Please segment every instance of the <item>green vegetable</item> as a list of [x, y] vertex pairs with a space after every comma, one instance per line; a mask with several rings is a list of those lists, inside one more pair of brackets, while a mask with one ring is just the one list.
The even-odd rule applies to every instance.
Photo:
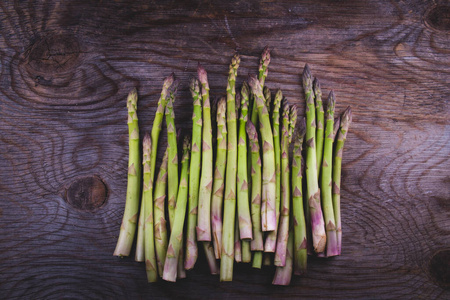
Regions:
[[134, 239], [136, 228], [136, 224], [138, 216], [141, 180], [141, 176], [139, 136], [139, 132], [137, 112], [137, 102], [138, 98], [136, 89], [133, 89], [128, 95], [127, 99], [128, 117], [129, 147], [128, 177], [125, 208], [119, 236], [113, 256], [129, 256], [129, 255]]
[[334, 152], [333, 173], [333, 203], [335, 219], [336, 223], [338, 255], [341, 255], [342, 235], [341, 218], [340, 199], [341, 177], [341, 170], [343, 150], [344, 144], [352, 119], [352, 112], [349, 106], [342, 115], [340, 121], [340, 127], [339, 131], [337, 135], [336, 144]]
[[186, 249], [185, 268], [188, 270], [193, 268], [196, 262], [198, 255], [198, 251], [196, 233], [197, 218], [200, 177], [201, 152], [202, 132], [202, 107], [199, 83], [197, 79], [192, 78], [190, 84], [190, 89], [193, 100], [193, 114], [192, 119], [193, 123], [192, 130], [191, 156], [189, 177], [189, 201], [187, 227]]
[[170, 236], [169, 243], [164, 266], [163, 280], [175, 282], [177, 277], [177, 269], [179, 262], [180, 251], [182, 250], [183, 230], [185, 220], [187, 203], [188, 193], [189, 169], [189, 156], [190, 142], [188, 137], [185, 137], [183, 144], [183, 154], [181, 164], [181, 170], [180, 181], [177, 196], [175, 211], [174, 213], [172, 230]]
[[144, 136], [143, 143], [143, 186], [142, 199], [144, 211], [144, 237], [143, 241], [144, 247], [144, 254], [147, 278], [148, 282], [156, 282], [158, 278], [157, 266], [156, 262], [155, 243], [153, 217], [153, 184], [151, 176], [150, 166], [151, 148], [152, 142], [149, 134], [148, 133]]
[[240, 61], [240, 57], [236, 54], [232, 59], [230, 66], [227, 89], [227, 120], [228, 142], [227, 153], [226, 176], [225, 184], [224, 205], [222, 237], [221, 266], [220, 264], [220, 281], [231, 281], [233, 277], [234, 245], [236, 202], [237, 148], [237, 135], [235, 99], [235, 82]]

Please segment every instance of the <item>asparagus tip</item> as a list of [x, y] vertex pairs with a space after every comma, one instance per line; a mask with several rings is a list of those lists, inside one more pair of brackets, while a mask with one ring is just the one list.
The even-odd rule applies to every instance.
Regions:
[[171, 74], [164, 79], [164, 81], [163, 85], [168, 86], [172, 85], [173, 81], [174, 83], [175, 78], [175, 74], [173, 71]]
[[249, 73], [248, 76], [248, 81], [247, 79], [248, 84], [251, 88], [252, 89], [253, 89], [259, 86], [261, 89], [261, 87], [257, 78], [256, 75], [252, 74]]
[[345, 111], [344, 110], [343, 117], [349, 120], [348, 121], [350, 124], [352, 120], [352, 111], [350, 106], [349, 105]]
[[199, 61], [198, 65], [197, 70], [198, 77], [200, 82], [204, 84], [205, 83], [207, 82], [207, 73], [203, 66], [202, 66]]
[[131, 89], [127, 97], [127, 103], [129, 103], [135, 105], [136, 105], [137, 101], [137, 90], [135, 87]]
[[245, 81], [242, 83], [241, 92], [242, 97], [247, 98], [248, 100], [249, 96], [249, 87], [247, 82]]
[[268, 45], [266, 45], [261, 55], [261, 64], [265, 64], [267, 66], [270, 62], [271, 57], [270, 54], [270, 50]]
[[306, 131], [306, 122], [305, 117], [301, 117], [298, 121], [298, 138], [303, 139], [305, 135]]
[[338, 117], [334, 118], [333, 136], [334, 137], [336, 137], [337, 132], [338, 132], [340, 125], [340, 119], [341, 118]]
[[305, 65], [302, 76], [304, 89], [306, 90], [310, 90], [312, 86], [312, 77], [310, 69], [308, 64], [305, 64]]
[[232, 59], [231, 64], [234, 68], [237, 68], [240, 63], [240, 55], [237, 53], [235, 53]]
[[144, 151], [144, 153], [146, 149], [150, 149], [151, 147], [151, 138], [149, 133], [147, 131], [145, 134], [142, 142]]
[[327, 102], [327, 111], [331, 110], [334, 111], [336, 101], [334, 91], [332, 91], [334, 90], [330, 91]]

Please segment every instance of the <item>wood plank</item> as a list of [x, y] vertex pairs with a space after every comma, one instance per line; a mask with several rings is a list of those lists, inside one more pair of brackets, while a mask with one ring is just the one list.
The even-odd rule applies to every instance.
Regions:
[[[151, 3], [144, 1], [74, 1], [1, 1], [0, 7], [0, 227], [3, 233], [0, 239], [0, 295], [5, 298], [141, 298], [145, 297], [178, 298], [312, 297], [317, 298], [449, 298], [450, 216], [450, 125], [449, 120], [450, 76], [449, 7], [447, 1], [320, 1], [212, 2], [208, 1]], [[260, 53], [266, 44], [273, 49], [267, 84], [271, 89], [281, 88], [291, 103], [296, 103], [302, 116], [305, 108], [300, 76], [304, 64], [309, 63], [315, 76], [319, 77], [325, 95], [333, 88], [337, 97], [337, 111], [341, 112], [350, 104], [355, 116], [345, 147], [342, 190], [343, 256], [330, 259], [311, 258], [306, 277], [294, 277], [289, 287], [275, 287], [270, 284], [275, 269], [252, 270], [249, 266], [237, 265], [233, 283], [220, 283], [218, 277], [210, 275], [202, 253], [195, 269], [175, 285], [164, 282], [147, 284], [143, 264], [112, 256], [122, 216], [126, 186], [127, 138], [125, 98], [133, 86], [139, 90], [139, 115], [142, 132], [150, 130], [163, 78], [174, 71], [181, 84], [175, 106], [177, 127], [188, 133], [191, 128], [192, 105], [187, 83], [200, 61], [208, 72], [213, 99], [225, 95], [229, 60], [236, 50], [242, 55], [237, 81], [239, 86], [249, 73], [256, 73]], [[77, 195], [70, 204], [65, 200], [69, 189]], [[165, 130], [159, 143], [166, 145]], [[96, 203], [85, 203], [86, 199], [96, 199]]]

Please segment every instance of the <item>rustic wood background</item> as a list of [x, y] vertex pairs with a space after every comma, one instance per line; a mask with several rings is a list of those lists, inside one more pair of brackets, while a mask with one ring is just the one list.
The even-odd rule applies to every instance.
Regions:
[[[450, 299], [450, 133], [449, 110], [450, 86], [450, 5], [444, 0], [422, 1], [353, 0], [349, 1], [216, 1], [166, 1], [162, 4], [151, 1], [7, 1], [0, 2], [0, 257], [0, 298], [49, 298], [204, 298], [208, 299], [294, 297], [330, 298], [443, 298]], [[163, 78], [174, 71], [181, 84], [175, 107], [177, 127], [189, 133], [192, 108], [187, 79], [195, 74], [198, 61], [208, 70], [213, 99], [225, 94], [228, 65], [235, 50], [242, 55], [238, 84], [245, 80], [248, 73], [256, 73], [260, 54], [266, 44], [273, 49], [267, 84], [270, 88], [281, 88], [290, 101], [297, 104], [303, 116], [304, 106], [300, 75], [305, 63], [309, 63], [315, 76], [320, 78], [325, 95], [333, 88], [337, 96], [337, 111], [352, 105], [354, 116], [344, 153], [342, 202], [344, 239], [342, 256], [331, 259], [311, 259], [306, 277], [294, 277], [290, 287], [275, 287], [270, 284], [275, 269], [254, 270], [245, 265], [237, 265], [233, 283], [220, 283], [218, 277], [210, 275], [202, 253], [195, 270], [188, 272], [188, 278], [173, 284], [163, 282], [147, 284], [143, 264], [112, 256], [119, 230], [124, 204], [127, 162], [126, 94], [135, 86], [140, 94], [139, 113], [141, 131], [150, 130]], [[160, 142], [163, 148], [166, 141], [164, 132]]]

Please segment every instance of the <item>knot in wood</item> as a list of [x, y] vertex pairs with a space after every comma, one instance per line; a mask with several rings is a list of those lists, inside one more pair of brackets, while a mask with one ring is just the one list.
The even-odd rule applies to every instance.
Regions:
[[430, 9], [425, 13], [424, 18], [426, 25], [434, 29], [442, 31], [449, 31], [450, 29], [450, 6], [440, 5], [436, 6], [435, 6]]
[[65, 199], [68, 204], [77, 209], [84, 211], [93, 211], [102, 206], [106, 202], [107, 194], [107, 188], [103, 181], [97, 176], [93, 175], [94, 176], [90, 176], [79, 178], [72, 183], [66, 190]]
[[31, 47], [26, 56], [26, 62], [29, 68], [35, 71], [44, 73], [47, 76], [52, 74], [65, 72], [72, 68], [77, 62], [80, 52], [80, 45], [75, 37], [68, 35], [51, 35], [37, 40]]
[[434, 254], [430, 261], [429, 266], [429, 272], [432, 278], [442, 287], [447, 289], [450, 288], [450, 250], [439, 251]]

